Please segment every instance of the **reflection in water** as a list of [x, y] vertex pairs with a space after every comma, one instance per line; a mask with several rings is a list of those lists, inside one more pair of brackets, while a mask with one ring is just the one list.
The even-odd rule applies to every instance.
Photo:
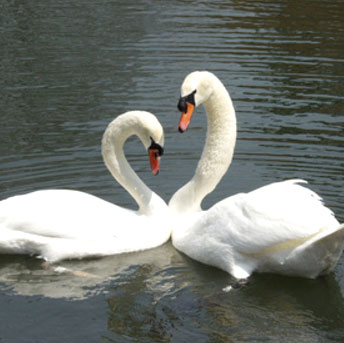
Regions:
[[[163, 272], [158, 272], [152, 275], [150, 267], [145, 266], [136, 268], [134, 273], [124, 282], [113, 286], [107, 299], [110, 311], [108, 325], [114, 339], [122, 337], [140, 337], [140, 342], [162, 341], [167, 342], [196, 339], [198, 341], [228, 342], [229, 338], [238, 342], [255, 340], [261, 337], [283, 337], [282, 341], [297, 340], [301, 342], [315, 341], [317, 337], [315, 329], [321, 327], [324, 331], [323, 335], [329, 339], [342, 335], [343, 298], [338, 284], [333, 276], [314, 281], [297, 278], [291, 278], [272, 275], [255, 275], [250, 283], [243, 288], [226, 293], [216, 288], [228, 278], [224, 273], [201, 265], [195, 262], [186, 260], [188, 267], [175, 270], [173, 280]], [[208, 287], [216, 284], [215, 288]], [[334, 315], [338, 320], [333, 320]], [[156, 294], [160, 294], [157, 300]]]
[[228, 274], [210, 267], [204, 266], [177, 253], [169, 243], [159, 248], [144, 252], [83, 261], [68, 261], [61, 263], [64, 267], [98, 275], [99, 279], [78, 277], [55, 273], [41, 269], [39, 260], [20, 257], [11, 262], [5, 260], [1, 265], [1, 283], [5, 282], [8, 287], [1, 287], [4, 293], [29, 296], [42, 295], [49, 298], [66, 298], [70, 300], [84, 300], [100, 295], [108, 304], [107, 326], [108, 331], [104, 336], [111, 340], [121, 339], [125, 337], [140, 337], [140, 342], [169, 342], [195, 339], [202, 342], [210, 339], [216, 342], [227, 342], [229, 337], [237, 342], [255, 339], [259, 326], [259, 337], [284, 337], [285, 341], [297, 339], [301, 341], [311, 341], [316, 339], [315, 328], [323, 327], [325, 337], [331, 338], [341, 334], [344, 303], [340, 288], [333, 275], [317, 280], [309, 280], [265, 274], [253, 276], [250, 282], [242, 288], [226, 293], [221, 290], [232, 280]]
[[[143, 265], [136, 269], [135, 273], [126, 283], [125, 287], [119, 287], [116, 285], [113, 294], [107, 299], [110, 311], [108, 325], [109, 330], [119, 335], [134, 337], [148, 337], [158, 342], [163, 341], [171, 335], [168, 332], [169, 327], [165, 328], [164, 322], [159, 317], [159, 309], [158, 302], [155, 298], [155, 291], [153, 294], [149, 284], [155, 284], [163, 281], [157, 280], [157, 275], [152, 275], [150, 267]], [[149, 279], [147, 279], [147, 275], [151, 275]], [[178, 318], [175, 314], [174, 318]]]
[[68, 268], [67, 272], [60, 272], [42, 267], [42, 261], [31, 257], [15, 256], [1, 256], [0, 271], [0, 285], [5, 282], [7, 290], [15, 294], [31, 296], [36, 295], [41, 295], [51, 298], [65, 298], [73, 300], [84, 299], [99, 293], [103, 293], [111, 282], [120, 283], [119, 277], [128, 277], [133, 272], [132, 269], [137, 265], [147, 266], [153, 272], [159, 269], [166, 268], [179, 256], [173, 247], [168, 243], [160, 247], [153, 249], [136, 253], [121, 254], [97, 259], [89, 259], [69, 261], [62, 261], [58, 267]]

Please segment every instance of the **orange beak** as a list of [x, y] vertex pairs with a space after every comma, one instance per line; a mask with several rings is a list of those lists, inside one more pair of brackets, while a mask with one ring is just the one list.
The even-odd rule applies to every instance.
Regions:
[[194, 111], [195, 107], [194, 105], [188, 102], [186, 102], [187, 108], [186, 114], [185, 112], [182, 112], [178, 126], [178, 128], [180, 132], [184, 132], [187, 128], [190, 122], [192, 115]]
[[160, 169], [160, 158], [158, 149], [149, 149], [149, 158], [152, 171], [154, 175], [157, 175], [159, 173]]

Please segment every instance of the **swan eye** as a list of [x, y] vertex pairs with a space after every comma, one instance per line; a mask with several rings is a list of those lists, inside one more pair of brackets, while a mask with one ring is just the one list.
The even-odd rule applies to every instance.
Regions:
[[156, 153], [155, 157], [157, 158], [158, 156], [162, 156], [164, 152], [164, 148], [160, 145], [155, 142], [152, 137], [150, 137], [151, 141], [151, 144], [149, 148], [147, 149], [150, 150], [155, 150], [156, 152]]
[[193, 92], [186, 96], [182, 97], [180, 97], [179, 101], [177, 106], [180, 112], [184, 112], [184, 114], [187, 110], [187, 103], [189, 103], [195, 106], [195, 100], [194, 96], [197, 90], [194, 90]]

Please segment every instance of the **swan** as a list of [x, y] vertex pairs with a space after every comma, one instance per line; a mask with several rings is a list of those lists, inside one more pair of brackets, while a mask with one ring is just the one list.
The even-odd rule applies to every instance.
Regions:
[[206, 142], [194, 175], [191, 180], [174, 194], [169, 203], [175, 221], [172, 233], [172, 242], [175, 248], [192, 258], [206, 264], [222, 269], [238, 279], [246, 279], [254, 272], [267, 272], [311, 278], [328, 273], [334, 268], [343, 251], [344, 243], [344, 224], [340, 225], [331, 211], [323, 205], [322, 200], [316, 193], [300, 185], [304, 180], [289, 180], [270, 184], [247, 193], [240, 193], [220, 201], [207, 210], [201, 211], [201, 200], [214, 189], [227, 170], [232, 160], [236, 138], [236, 115], [230, 96], [221, 81], [212, 73], [205, 71], [195, 71], [186, 77], [181, 87], [181, 97], [177, 106], [182, 113], [179, 122], [179, 131], [184, 132], [187, 128], [195, 108], [201, 104], [205, 107], [208, 123]]
[[166, 242], [170, 238], [171, 229], [168, 224], [169, 210], [167, 204], [156, 194], [145, 185], [130, 166], [124, 155], [123, 146], [128, 137], [134, 135], [138, 136], [148, 151], [153, 174], [157, 174], [160, 169], [160, 157], [163, 153], [164, 136], [163, 129], [156, 117], [151, 113], [143, 111], [130, 111], [118, 116], [107, 126], [102, 139], [102, 154], [105, 164], [115, 179], [128, 191], [138, 204], [138, 211], [129, 210], [108, 202], [90, 194], [74, 190], [39, 190], [27, 194], [14, 196], [0, 201], [0, 253], [37, 255], [46, 261], [52, 263], [66, 259], [83, 258], [89, 256], [102, 256], [142, 250], [156, 247]]

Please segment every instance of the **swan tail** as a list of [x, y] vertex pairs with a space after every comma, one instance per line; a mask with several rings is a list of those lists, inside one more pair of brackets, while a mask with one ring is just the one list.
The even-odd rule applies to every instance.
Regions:
[[299, 261], [298, 265], [300, 270], [300, 275], [307, 276], [310, 278], [315, 278], [321, 275], [325, 275], [331, 272], [336, 265], [344, 249], [344, 222], [336, 229], [329, 232], [327, 230], [323, 230], [318, 234], [307, 241], [302, 245], [295, 249], [287, 258], [285, 262], [286, 265], [290, 264], [295, 265], [293, 260]]

